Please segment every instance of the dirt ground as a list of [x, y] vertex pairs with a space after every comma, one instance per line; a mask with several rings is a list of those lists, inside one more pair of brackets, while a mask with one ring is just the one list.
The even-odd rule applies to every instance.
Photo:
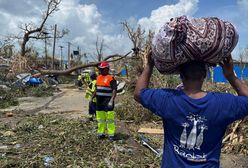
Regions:
[[23, 117], [28, 116], [40, 114], [53, 113], [57, 113], [69, 118], [82, 118], [82, 117], [87, 115], [88, 100], [84, 98], [85, 91], [83, 90], [74, 89], [70, 88], [70, 85], [60, 85], [59, 88], [60, 91], [54, 94], [54, 96], [50, 97], [26, 97], [20, 98], [18, 99], [20, 103], [18, 106], [15, 106], [4, 109], [0, 109], [0, 113], [10, 113], [10, 112], [14, 114], [14, 117], [4, 117], [0, 118], [0, 121], [6, 123], [10, 123], [14, 124], [20, 119]]
[[[84, 97], [84, 90], [79, 90], [75, 88], [73, 89], [64, 84], [59, 86], [60, 91], [53, 96], [45, 98], [30, 97], [22, 98], [20, 100], [20, 105], [15, 107], [11, 107], [6, 109], [0, 109], [0, 113], [6, 113], [10, 112], [14, 113], [14, 117], [5, 117], [4, 115], [0, 118], [0, 122], [12, 125], [13, 126], [24, 117], [29, 116], [41, 114], [51, 113], [55, 113], [67, 118], [74, 119], [78, 119], [82, 120], [87, 119], [87, 113], [88, 101]], [[248, 168], [248, 157], [240, 155], [222, 154], [221, 160], [221, 164], [222, 168]], [[130, 131], [125, 123], [118, 121], [118, 133], [123, 134], [129, 134]], [[133, 139], [129, 138], [127, 143], [128, 143], [139, 151], [139, 148], [145, 148], [142, 146]]]

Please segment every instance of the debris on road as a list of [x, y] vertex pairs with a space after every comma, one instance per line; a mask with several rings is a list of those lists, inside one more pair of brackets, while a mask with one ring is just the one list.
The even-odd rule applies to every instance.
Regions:
[[158, 149], [153, 146], [155, 145], [152, 145], [148, 139], [142, 135], [140, 137], [142, 145], [148, 148], [153, 152], [155, 153], [157, 157], [163, 156], [162, 155], [162, 154], [161, 150]]
[[14, 115], [15, 114], [11, 112], [7, 112], [5, 115], [7, 116], [5, 117], [13, 117]]
[[162, 129], [147, 128], [140, 128], [138, 131], [138, 133], [142, 133], [153, 134], [164, 134], [164, 130]]

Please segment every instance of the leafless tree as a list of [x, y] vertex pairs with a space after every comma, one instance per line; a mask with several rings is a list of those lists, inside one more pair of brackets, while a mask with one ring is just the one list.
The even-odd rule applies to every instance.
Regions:
[[96, 44], [97, 58], [98, 61], [100, 61], [104, 58], [101, 57], [103, 57], [103, 53], [104, 39], [101, 40], [100, 45], [99, 43], [99, 39], [97, 36]]
[[26, 23], [20, 27], [24, 32], [24, 33], [21, 44], [21, 56], [25, 56], [26, 50], [26, 45], [29, 40], [33, 38], [36, 39], [43, 39], [45, 38], [43, 33], [41, 32], [44, 32], [45, 24], [47, 20], [54, 12], [58, 10], [58, 5], [60, 4], [61, 0], [45, 0], [47, 4], [47, 7], [44, 13], [43, 14], [42, 20], [39, 26], [35, 25], [31, 23], [26, 24]]
[[10, 37], [6, 37], [6, 39], [1, 40], [0, 43], [0, 57], [7, 57], [12, 56], [13, 52], [12, 54], [13, 48], [14, 46], [11, 38]]
[[131, 40], [133, 44], [133, 48], [135, 56], [138, 56], [140, 54], [140, 50], [142, 47], [142, 42], [144, 41], [144, 37], [145, 31], [140, 29], [142, 28], [139, 25], [138, 28], [136, 30], [129, 25], [127, 21], [121, 23], [123, 26], [124, 30], [126, 30], [128, 34], [129, 39]]
[[154, 34], [152, 31], [149, 31], [147, 35], [146, 34], [144, 29], [143, 31], [140, 25], [136, 28], [138, 29], [131, 28], [131, 27], [126, 21], [121, 23], [126, 31], [127, 31], [129, 39], [132, 41], [133, 45], [134, 56], [140, 58], [142, 61], [143, 68], [146, 65], [147, 61], [147, 54], [150, 50], [152, 38], [153, 38]]
[[248, 59], [248, 47], [247, 47], [242, 50], [241, 51], [239, 55], [240, 66], [242, 69], [246, 67], [243, 66], [245, 66]]

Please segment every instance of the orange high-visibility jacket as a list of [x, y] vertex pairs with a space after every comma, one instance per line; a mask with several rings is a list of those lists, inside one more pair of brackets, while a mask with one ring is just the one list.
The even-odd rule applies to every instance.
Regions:
[[97, 77], [96, 84], [96, 96], [104, 96], [111, 97], [112, 95], [112, 89], [110, 83], [114, 78], [110, 75], [100, 75]]

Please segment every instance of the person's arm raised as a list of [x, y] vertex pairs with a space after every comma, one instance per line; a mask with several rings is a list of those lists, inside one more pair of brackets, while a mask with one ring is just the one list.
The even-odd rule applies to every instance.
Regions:
[[148, 87], [150, 80], [151, 75], [153, 70], [154, 64], [154, 62], [152, 58], [151, 57], [152, 53], [150, 50], [148, 57], [148, 62], [142, 73], [139, 77], [137, 81], [134, 93], [134, 99], [138, 102], [140, 102], [140, 98], [139, 97], [141, 90]]
[[231, 57], [226, 59], [225, 59], [221, 65], [222, 66], [223, 74], [225, 77], [229, 82], [233, 88], [237, 93], [240, 96], [248, 96], [248, 86], [235, 76], [235, 74], [233, 70], [233, 61]]

